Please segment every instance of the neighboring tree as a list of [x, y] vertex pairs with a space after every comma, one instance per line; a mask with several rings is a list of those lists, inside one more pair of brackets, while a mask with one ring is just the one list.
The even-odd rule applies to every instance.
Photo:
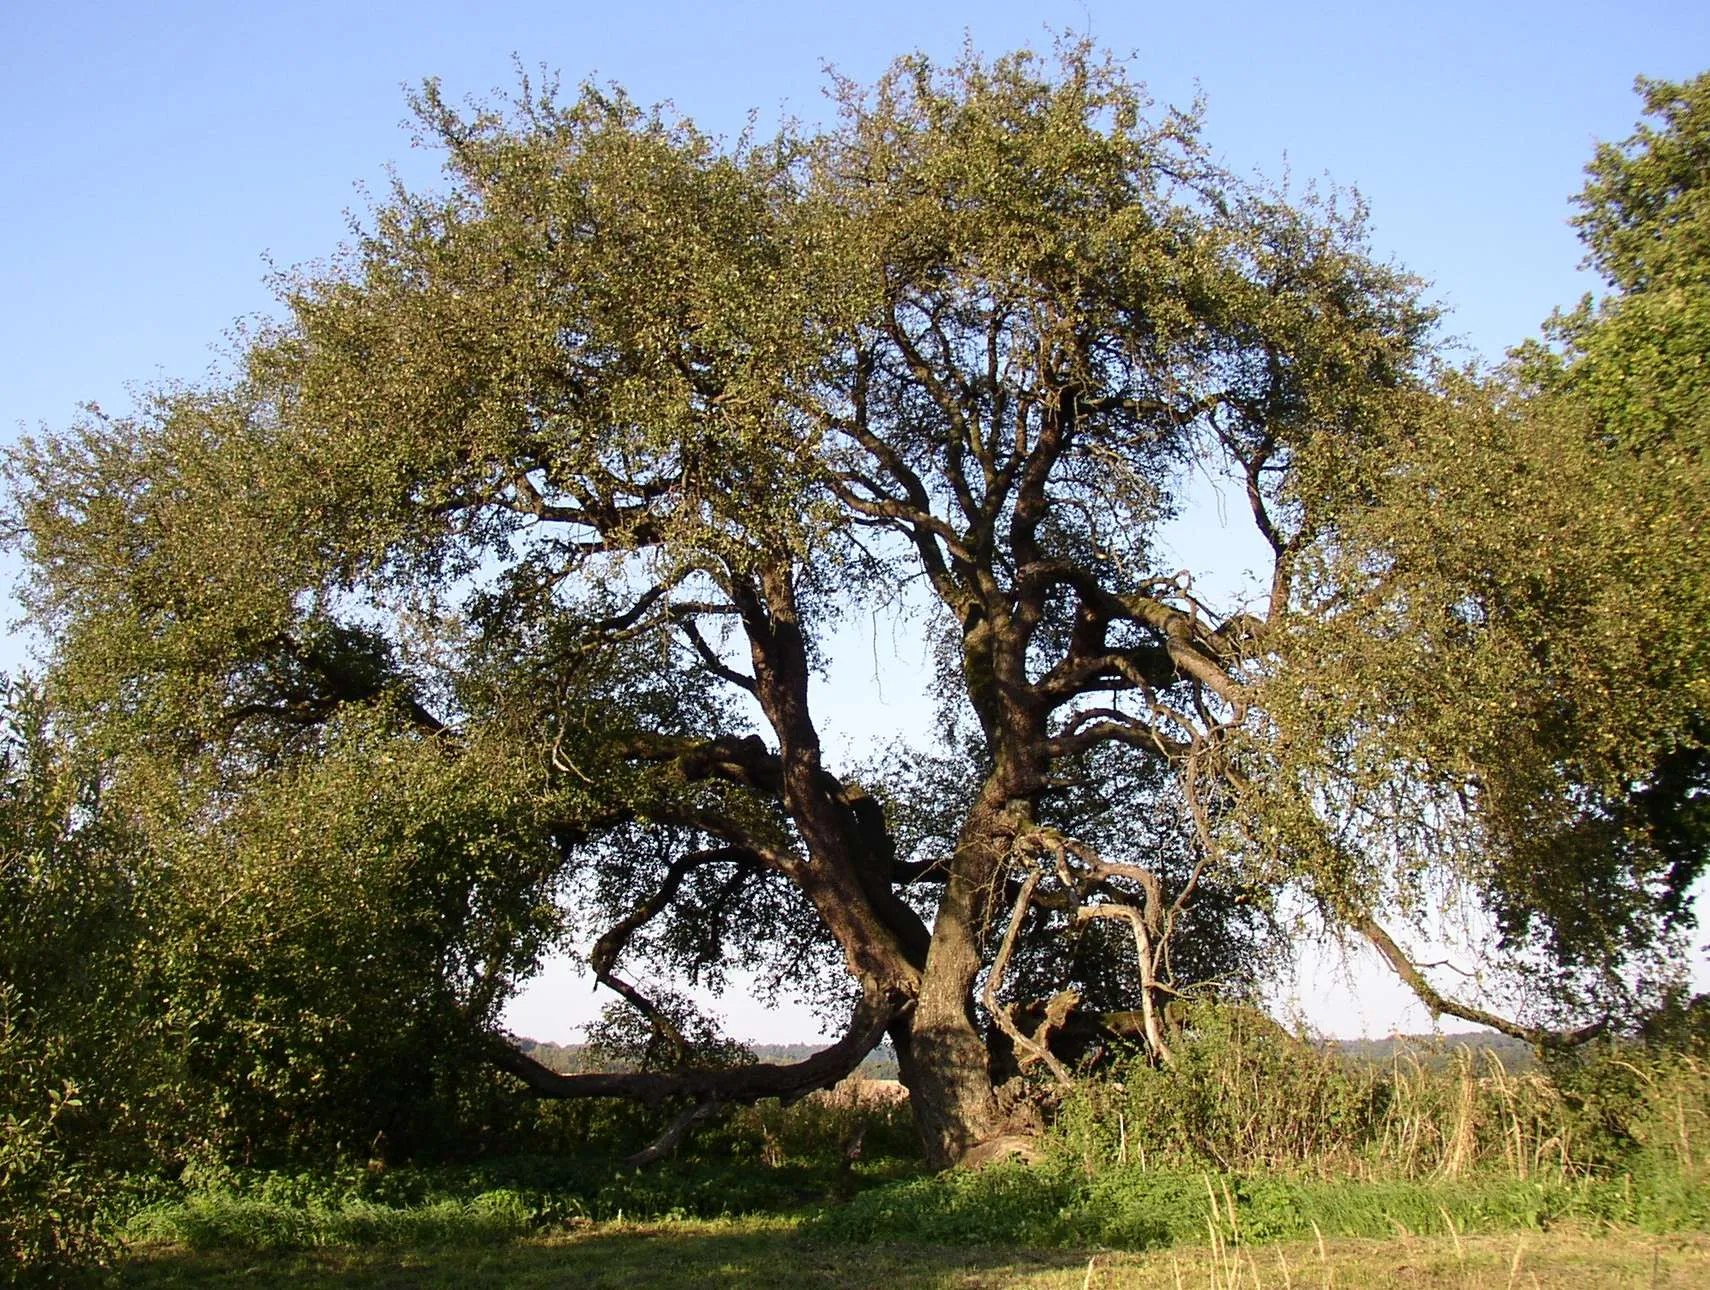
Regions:
[[1610, 287], [1602, 299], [1551, 321], [1554, 353], [1535, 346], [1517, 352], [1516, 378], [1545, 415], [1557, 417], [1570, 446], [1549, 448], [1585, 481], [1573, 539], [1585, 568], [1580, 575], [1601, 597], [1595, 611], [1572, 623], [1574, 647], [1600, 660], [1601, 703], [1585, 703], [1579, 726], [1585, 817], [1606, 840], [1599, 861], [1625, 869], [1624, 890], [1606, 899], [1607, 879], [1594, 872], [1582, 918], [1562, 922], [1595, 947], [1645, 942], [1657, 928], [1693, 926], [1686, 898], [1710, 861], [1710, 652], [1703, 626], [1710, 614], [1703, 535], [1710, 530], [1710, 216], [1710, 72], [1685, 83], [1637, 82], [1649, 118], [1627, 142], [1598, 148], [1576, 220], [1593, 266]]
[[[1267, 708], [1285, 737], [1274, 782], [1298, 786], [1297, 810], [1327, 824], [1320, 854], [1343, 867], [1383, 854], [1362, 885], [1326, 901], [1400, 963], [1395, 945], [1371, 915], [1386, 902], [1432, 900], [1430, 887], [1396, 882], [1446, 856], [1473, 884], [1517, 964], [1531, 968], [1533, 998], [1573, 1012], [1633, 1020], [1679, 972], [1680, 935], [1695, 923], [1688, 898], [1710, 858], [1710, 589], [1703, 538], [1710, 525], [1710, 75], [1685, 85], [1639, 82], [1654, 126], [1596, 153], [1577, 223], [1609, 293], [1550, 323], [1549, 344], [1527, 344], [1494, 379], [1445, 378], [1443, 400], [1400, 434], [1369, 483], [1369, 504], [1346, 512], [1302, 583], [1316, 614], [1296, 617], [1287, 662], [1270, 681]], [[1504, 1025], [1484, 1012], [1449, 1006], [1457, 1015]]]
[[[254, 856], [258, 899], [239, 902], [255, 942], [284, 934], [297, 964], [348, 994], [326, 1016], [384, 997], [475, 1035], [564, 926], [598, 930], [590, 965], [670, 1047], [682, 1020], [633, 965], [668, 966], [704, 982], [743, 965], [788, 982], [844, 976], [851, 1009], [845, 1037], [803, 1062], [558, 1075], [494, 1037], [489, 1056], [541, 1095], [687, 1099], [674, 1131], [726, 1101], [797, 1095], [843, 1076], [889, 1033], [931, 1160], [948, 1163], [1009, 1125], [1005, 1062], [1065, 1069], [1052, 1044], [1072, 1011], [1114, 1010], [1167, 1062], [1164, 1000], [1193, 981], [1253, 977], [1274, 930], [1267, 913], [1290, 890], [1363, 927], [1434, 874], [1502, 893], [1515, 865], [1478, 847], [1411, 846], [1405, 811], [1338, 822], [1349, 749], [1377, 791], [1397, 765], [1395, 800], [1429, 811], [1476, 790], [1468, 769], [1384, 741], [1407, 692], [1345, 686], [1395, 662], [1348, 651], [1358, 613], [1391, 613], [1383, 572], [1410, 559], [1372, 501], [1411, 489], [1472, 402], [1430, 388], [1429, 313], [1412, 281], [1366, 254], [1359, 211], [1251, 189], [1211, 164], [1192, 117], [1151, 108], [1121, 68], [1078, 47], [942, 69], [906, 58], [870, 90], [839, 82], [840, 122], [824, 134], [717, 145], [686, 123], [591, 86], [572, 102], [526, 87], [509, 114], [453, 111], [430, 84], [416, 104], [425, 132], [447, 152], [447, 193], [395, 192], [342, 261], [283, 281], [288, 321], [253, 340], [229, 389], [169, 392], [136, 416], [21, 445], [11, 461], [35, 613], [52, 634], [55, 701], [113, 767], [112, 800], [163, 855]], [[946, 634], [947, 764], [928, 790], [827, 767], [809, 689], [837, 619], [913, 596], [930, 601]], [[1159, 546], [1202, 472], [1234, 480], [1275, 560], [1252, 604], [1214, 607]], [[436, 972], [411, 965], [373, 994], [357, 928], [373, 873], [384, 874], [386, 919], [421, 920]], [[266, 901], [294, 896], [299, 865], [323, 879], [334, 933], [307, 935]], [[1510, 675], [1468, 674], [1470, 712], [1501, 709]], [[1447, 578], [1448, 634], [1485, 622]], [[1519, 557], [1512, 541], [1488, 551], [1505, 580]], [[1565, 898], [1536, 911], [1551, 929], [1573, 908]], [[322, 1070], [320, 1031], [297, 1056]], [[284, 1012], [266, 1030], [291, 1049]]]

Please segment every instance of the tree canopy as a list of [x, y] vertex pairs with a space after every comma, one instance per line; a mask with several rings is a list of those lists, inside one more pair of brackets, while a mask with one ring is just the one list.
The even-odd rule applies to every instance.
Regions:
[[[284, 318], [250, 338], [234, 378], [18, 446], [10, 466], [31, 611], [53, 636], [48, 681], [61, 721], [101, 764], [105, 799], [259, 973], [310, 974], [332, 989], [321, 1031], [262, 1016], [222, 1031], [235, 1063], [265, 1035], [285, 1046], [271, 1065], [476, 1047], [540, 1095], [682, 1100], [678, 1131], [725, 1101], [795, 1095], [837, 1079], [889, 1034], [931, 1159], [946, 1163], [1016, 1123], [1015, 1071], [1068, 1072], [1061, 1051], [1076, 1024], [1128, 1035], [1170, 1060], [1166, 1000], [1202, 983], [1252, 987], [1293, 898], [1373, 938], [1436, 1008], [1481, 1016], [1433, 991], [1379, 922], [1450, 886], [1490, 903], [1513, 943], [1579, 969], [1563, 1007], [1595, 1017], [1672, 925], [1702, 860], [1702, 402], [1691, 337], [1655, 339], [1639, 317], [1702, 328], [1703, 87], [1648, 87], [1668, 128], [1599, 155], [1584, 203], [1588, 242], [1617, 289], [1495, 379], [1441, 371], [1420, 283], [1371, 257], [1356, 200], [1292, 196], [1235, 179], [1212, 160], [1193, 114], [1156, 110], [1120, 64], [1072, 46], [942, 67], [907, 57], [871, 87], [839, 80], [832, 126], [722, 142], [613, 88], [529, 85], [502, 106], [457, 110], [429, 82], [413, 106], [447, 162], [441, 191], [394, 189], [339, 258], [280, 279]], [[828, 765], [810, 689], [841, 618], [923, 604], [939, 648], [943, 747]], [[494, 1030], [502, 1002], [554, 945], [581, 935], [593, 969], [685, 1063], [665, 1070], [559, 1075], [526, 1058]], [[847, 1001], [845, 1038], [795, 1066], [700, 1064], [680, 1007], [651, 980], [668, 970], [712, 981], [736, 965]], [[1273, 560], [1248, 600], [1214, 604], [1160, 542], [1207, 475], [1233, 485]], [[1652, 364], [1644, 394], [1612, 392], [1611, 364]], [[235, 978], [203, 954], [216, 993]]]
[[1274, 708], [1303, 716], [1319, 771], [1308, 776], [1343, 804], [1339, 816], [1360, 847], [1376, 836], [1463, 856], [1510, 949], [1535, 951], [1541, 986], [1563, 1000], [1617, 1002], [1649, 952], [1671, 953], [1670, 930], [1692, 925], [1686, 897], [1705, 866], [1710, 837], [1705, 831], [1706, 596], [1702, 536], [1710, 522], [1704, 369], [1707, 309], [1703, 200], [1710, 187], [1710, 81], [1683, 86], [1640, 81], [1648, 112], [1663, 124], [1598, 150], [1576, 221], [1608, 293], [1556, 318], [1491, 378], [1445, 377], [1438, 401], [1403, 433], [1364, 507], [1346, 517], [1315, 565], [1315, 617], [1296, 617], [1306, 644], [1282, 670]]

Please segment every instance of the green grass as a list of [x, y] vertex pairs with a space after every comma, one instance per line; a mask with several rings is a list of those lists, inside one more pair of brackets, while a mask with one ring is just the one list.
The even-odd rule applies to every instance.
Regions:
[[191, 1180], [167, 1195], [156, 1192], [124, 1219], [121, 1230], [129, 1240], [168, 1241], [195, 1249], [274, 1249], [373, 1244], [480, 1245], [586, 1222], [808, 1215], [919, 1170], [913, 1162], [883, 1157], [847, 1169], [828, 1160], [792, 1160], [768, 1167], [757, 1163], [688, 1159], [648, 1169], [628, 1168], [606, 1157], [516, 1156], [473, 1165], [318, 1172], [232, 1172]]
[[[1208, 1023], [1179, 1070], [1166, 1076], [1138, 1066], [1122, 1081], [1089, 1082], [1059, 1106], [1042, 1163], [927, 1175], [914, 1157], [906, 1109], [839, 1100], [743, 1109], [696, 1138], [679, 1157], [643, 1171], [620, 1166], [612, 1132], [563, 1138], [578, 1154], [515, 1156], [459, 1165], [211, 1172], [124, 1180], [106, 1210], [126, 1249], [105, 1285], [208, 1285], [549, 1286], [727, 1286], [787, 1278], [789, 1290], [821, 1286], [1194, 1286], [1501, 1286], [1710, 1285], [1705, 1240], [1710, 1214], [1710, 1061], [1622, 1050], [1579, 1067], [1515, 1078], [1499, 1065], [1352, 1069], [1272, 1030], [1224, 1034]], [[865, 1125], [868, 1157], [849, 1168], [840, 1146]]]
[[188, 1251], [178, 1246], [149, 1246], [136, 1251], [105, 1284], [127, 1289], [243, 1286], [253, 1290], [335, 1286], [472, 1290], [561, 1287], [708, 1290], [774, 1284], [796, 1290], [951, 1290], [985, 1290], [1013, 1286], [1052, 1290], [1290, 1290], [1295, 1287], [1408, 1288], [1412, 1290], [1480, 1290], [1484, 1287], [1584, 1290], [1622, 1287], [1679, 1290], [1710, 1284], [1710, 1239], [1700, 1236], [1657, 1238], [1625, 1230], [1587, 1232], [1575, 1229], [1494, 1237], [1396, 1237], [1386, 1241], [1335, 1240], [1256, 1247], [1209, 1243], [1143, 1254], [1102, 1251], [1018, 1251], [1013, 1248], [843, 1244], [814, 1239], [792, 1220], [680, 1221], [655, 1225], [590, 1225], [570, 1233], [482, 1248], [345, 1247], [254, 1253]]
[[1331, 1181], [1114, 1169], [1090, 1176], [1066, 1167], [1007, 1166], [905, 1181], [867, 1191], [819, 1218], [813, 1227], [829, 1238], [852, 1242], [887, 1240], [929, 1244], [984, 1243], [1047, 1247], [1109, 1246], [1140, 1251], [1205, 1240], [1209, 1224], [1248, 1243], [1308, 1239], [1316, 1234], [1367, 1237], [1537, 1230], [1568, 1222], [1618, 1224], [1656, 1233], [1710, 1230], [1710, 1186], [1676, 1178], [1635, 1185], [1630, 1178], [1534, 1182], [1494, 1176], [1444, 1180]]
[[1018, 1256], [1014, 1251], [885, 1247], [864, 1249], [804, 1239], [797, 1221], [781, 1219], [677, 1220], [662, 1224], [589, 1225], [577, 1231], [487, 1248], [340, 1248], [241, 1255], [235, 1251], [193, 1253], [180, 1247], [144, 1247], [122, 1265], [116, 1281], [121, 1287], [213, 1286], [442, 1286], [456, 1290], [535, 1286], [630, 1287], [747, 1286], [771, 1279], [795, 1289], [884, 1285], [898, 1289], [967, 1283], [967, 1275], [989, 1275], [997, 1286], [1014, 1272], [1072, 1268], [1082, 1262], [1077, 1254], [1053, 1253]]
[[[481, 1290], [489, 1286], [733, 1287], [786, 1278], [790, 1290], [824, 1287], [1123, 1286], [1234, 1287], [1309, 1285], [1526, 1286], [1681, 1285], [1710, 1284], [1707, 1189], [1677, 1177], [1673, 1189], [1623, 1178], [1573, 1184], [1526, 1182], [1494, 1175], [1455, 1180], [1358, 1182], [1109, 1169], [1091, 1176], [1063, 1163], [888, 1178], [883, 1168], [848, 1174], [809, 1167], [678, 1163], [643, 1173], [593, 1163], [526, 1158], [474, 1167], [335, 1176], [261, 1174], [226, 1178], [220, 1185], [139, 1211], [126, 1230], [127, 1254], [102, 1284], [122, 1287], [343, 1285]], [[1530, 1261], [1527, 1279], [1507, 1281], [1516, 1252]]]

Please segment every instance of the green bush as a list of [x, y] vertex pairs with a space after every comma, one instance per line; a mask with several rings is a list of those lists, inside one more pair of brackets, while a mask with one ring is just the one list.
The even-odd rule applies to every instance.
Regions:
[[11, 1283], [51, 1279], [72, 1268], [101, 1262], [108, 1250], [99, 1230], [100, 1191], [75, 1165], [64, 1140], [66, 1120], [82, 1107], [75, 1084], [63, 1076], [56, 1045], [39, 1037], [20, 1021], [14, 1010], [15, 992], [0, 982], [0, 1198], [0, 1280]]

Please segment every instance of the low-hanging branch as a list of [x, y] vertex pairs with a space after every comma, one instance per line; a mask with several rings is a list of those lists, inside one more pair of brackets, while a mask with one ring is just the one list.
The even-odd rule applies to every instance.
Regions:
[[757, 866], [762, 863], [759, 857], [741, 847], [726, 846], [695, 851], [681, 856], [670, 865], [660, 886], [601, 936], [589, 954], [588, 962], [597, 980], [620, 995], [639, 1011], [680, 1060], [687, 1056], [688, 1047], [680, 1030], [668, 1015], [643, 991], [615, 972], [616, 961], [634, 934], [664, 910], [675, 897], [691, 870], [707, 865], [724, 862]]
[[688, 1068], [665, 1072], [594, 1072], [569, 1074], [556, 1072], [523, 1053], [502, 1037], [489, 1046], [488, 1057], [493, 1065], [517, 1077], [536, 1095], [549, 1098], [620, 1097], [654, 1107], [676, 1098], [744, 1104], [775, 1097], [788, 1104], [815, 1090], [832, 1086], [848, 1076], [883, 1039], [888, 1027], [913, 1008], [913, 997], [898, 991], [866, 991], [854, 1011], [845, 1034], [835, 1043], [799, 1062], [788, 1064], [761, 1064], [724, 1069]]
[[1457, 1001], [1439, 992], [1381, 925], [1368, 914], [1354, 920], [1354, 926], [1379, 952], [1403, 981], [1434, 1015], [1447, 1015], [1484, 1026], [1541, 1048], [1563, 1050], [1582, 1045], [1605, 1033], [1610, 1022], [1607, 1017], [1571, 1031], [1557, 1031], [1525, 1025], [1480, 1008]]

